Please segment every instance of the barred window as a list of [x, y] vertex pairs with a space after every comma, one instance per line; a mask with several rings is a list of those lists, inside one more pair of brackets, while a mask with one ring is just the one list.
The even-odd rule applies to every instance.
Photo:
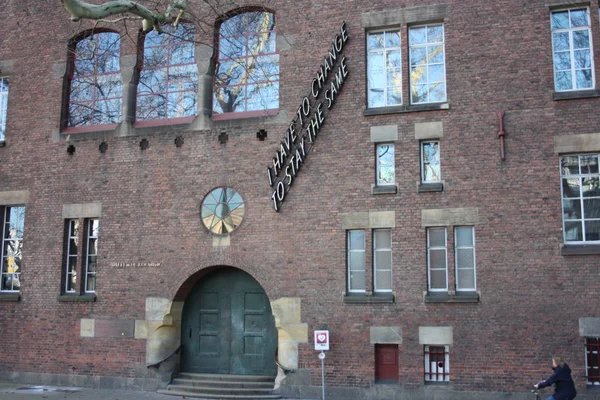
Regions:
[[600, 386], [600, 338], [593, 338], [589, 337], [585, 339], [586, 359], [586, 371], [587, 385]]
[[447, 382], [450, 380], [449, 365], [449, 354], [447, 346], [433, 346], [425, 345], [424, 350], [425, 370], [424, 378], [426, 382]]

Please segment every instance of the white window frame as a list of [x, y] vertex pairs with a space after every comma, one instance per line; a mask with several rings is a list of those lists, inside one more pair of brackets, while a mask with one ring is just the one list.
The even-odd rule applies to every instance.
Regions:
[[[374, 291], [381, 293], [391, 293], [393, 286], [392, 282], [393, 274], [392, 276], [393, 257], [391, 245], [392, 243], [391, 229], [374, 229], [373, 232], [374, 259], [373, 263], [374, 263], [373, 273], [374, 277]], [[390, 278], [390, 289], [379, 289], [377, 279], [377, 272], [389, 272]], [[383, 248], [378, 247], [376, 238], [377, 238], [376, 232], [388, 232], [390, 241], [390, 248]], [[384, 269], [378, 268], [378, 254], [384, 252], [390, 252], [390, 269]]]
[[[595, 69], [594, 60], [593, 41], [591, 29], [591, 13], [589, 7], [576, 7], [572, 8], [551, 10], [550, 17], [550, 25], [552, 44], [553, 75], [555, 92], [564, 92], [586, 90], [593, 90], [595, 87]], [[577, 88], [575, 61], [573, 37], [573, 31], [587, 30], [589, 39], [590, 62], [592, 78], [592, 85], [588, 88]], [[571, 68], [570, 68], [572, 83], [572, 88], [559, 90], [557, 87], [556, 72], [556, 65], [554, 61], [555, 55], [554, 33], [559, 33], [562, 32], [567, 32], [569, 35], [569, 50], [571, 62]], [[570, 12], [576, 10], [581, 10], [585, 9], [587, 13], [588, 23], [587, 27], [552, 29], [552, 14], [558, 12], [563, 12], [568, 11], [570, 16]]]
[[8, 103], [9, 87], [9, 78], [5, 76], [0, 76], [0, 81], [6, 82], [7, 91], [1, 91], [4, 85], [0, 83], [0, 143], [4, 143], [5, 139], [6, 126], [7, 114]]
[[[594, 338], [596, 337], [585, 337], [585, 350], [584, 357], [586, 365], [585, 373], [586, 377], [586, 381], [587, 385], [592, 386], [600, 386], [600, 382], [592, 382], [587, 379], [590, 375], [588, 372], [590, 367], [588, 364], [588, 352], [589, 354], [587, 340], [590, 339], [596, 339], [600, 344], [600, 337]], [[595, 365], [593, 368], [597, 370], [600, 369], [600, 365]], [[600, 350], [595, 350], [597, 351], [592, 351], [592, 353], [597, 355], [599, 351]]]
[[[449, 351], [449, 346], [437, 345], [425, 345], [424, 350], [424, 380], [427, 382], [450, 382], [450, 374]], [[444, 379], [442, 380], [438, 379], [428, 378], [426, 374], [434, 373], [431, 371], [430, 352], [430, 347], [444, 347]]]
[[[599, 166], [599, 172], [595, 174], [581, 174], [581, 156], [597, 155], [600, 163], [600, 153], [590, 153], [582, 154], [562, 154], [559, 158], [559, 173], [560, 177], [561, 199], [562, 229], [563, 227], [563, 244], [599, 244], [600, 240], [596, 241], [586, 241], [586, 231], [585, 227], [586, 221], [598, 221], [599, 219], [589, 218], [585, 218], [584, 199], [590, 200], [593, 199], [600, 199], [600, 197], [583, 197], [583, 189], [582, 178], [598, 177], [600, 180], [600, 165]], [[567, 231], [565, 227], [566, 223], [564, 211], [565, 204], [565, 200], [580, 200], [581, 219], [571, 219], [567, 221], [580, 221], [582, 224], [582, 241], [567, 241], [566, 238]], [[563, 179], [579, 179], [579, 184], [580, 192], [578, 198], [565, 198], [563, 183]], [[562, 166], [562, 157], [578, 157], [578, 164], [579, 170], [579, 174], [563, 175]]]
[[[366, 231], [364, 230], [357, 229], [355, 230], [348, 230], [346, 235], [347, 235], [347, 264], [348, 286], [348, 291], [351, 293], [366, 293]], [[365, 287], [361, 289], [356, 289], [352, 288], [351, 280], [351, 276], [353, 271], [361, 271], [359, 270], [351, 270], [351, 253], [357, 253], [363, 253], [363, 267], [362, 271], [365, 277]], [[350, 237], [352, 232], [363, 232], [363, 242], [362, 249], [351, 249], [351, 241]]]
[[[65, 278], [64, 289], [65, 293], [77, 293], [77, 287], [69, 291], [69, 283], [72, 275], [78, 276], [77, 275], [78, 259], [79, 255], [79, 251], [75, 254], [71, 255], [71, 239], [80, 240], [78, 235], [73, 235], [72, 227], [72, 223], [74, 222], [79, 225], [80, 223], [79, 219], [68, 219], [67, 221], [68, 227], [66, 257], [65, 274]], [[75, 258], [75, 267], [74, 271], [70, 272], [69, 271], [70, 262], [71, 258]]]
[[[457, 292], [474, 292], [477, 290], [476, 263], [476, 257], [475, 226], [455, 226], [454, 229], [454, 253], [455, 263], [455, 284]], [[459, 269], [465, 270], [469, 270], [472, 268], [460, 268], [458, 264], [458, 249], [471, 249], [473, 253], [473, 283], [474, 287], [470, 288], [463, 288], [459, 287], [459, 274], [458, 276]], [[456, 231], [460, 228], [470, 228], [472, 236], [472, 246], [458, 246], [457, 236]]]
[[[421, 169], [421, 183], [425, 184], [432, 183], [440, 183], [441, 181], [441, 153], [440, 140], [424, 140], [420, 142]], [[426, 181], [425, 178], [425, 174], [424, 151], [424, 145], [427, 143], [437, 143], [438, 149], [438, 154], [440, 154], [440, 175], [438, 180], [434, 180]]]
[[[408, 65], [409, 71], [409, 88], [410, 104], [433, 104], [447, 102], [447, 81], [446, 77], [445, 48], [445, 28], [444, 23], [429, 23], [431, 24], [412, 25], [408, 27], [408, 33], [407, 37], [408, 43], [408, 53], [409, 61]], [[412, 92], [413, 85], [411, 73], [412, 71], [412, 61], [410, 56], [412, 48], [424, 47], [441, 44], [443, 53], [444, 78], [443, 82], [444, 86], [444, 96], [442, 100], [434, 101], [429, 101], [415, 102], [413, 99], [413, 90]], [[438, 25], [442, 27], [442, 43], [429, 43], [413, 45], [410, 41], [410, 30], [413, 29], [434, 26]], [[430, 63], [423, 64], [428, 70]], [[431, 83], [428, 79], [427, 86], [429, 87]]]
[[[395, 185], [395, 147], [394, 143], [377, 143], [376, 148], [376, 181], [377, 186], [391, 186]], [[380, 181], [381, 161], [379, 157], [379, 151], [380, 147], [391, 147], [393, 154], [393, 162], [391, 167], [393, 170], [393, 177], [392, 182], [384, 182]]]
[[[13, 241], [19, 241], [23, 242], [24, 238], [17, 238], [15, 239], [7, 238], [7, 217], [9, 213], [12, 208], [21, 208], [25, 209], [25, 206], [5, 206], [3, 211], [2, 220], [2, 237], [0, 241], [0, 292], [19, 293], [20, 291], [20, 285], [18, 289], [14, 289], [14, 276], [18, 275], [17, 279], [20, 281], [21, 269], [17, 272], [3, 272], [5, 259], [3, 258], [5, 257], [4, 250], [6, 246], [6, 242]], [[13, 280], [11, 280], [11, 289], [6, 289], [1, 287], [1, 280], [4, 275], [10, 275], [11, 273], [13, 276]], [[24, 231], [23, 234], [24, 237]]]
[[[403, 88], [403, 79], [402, 62], [403, 58], [402, 53], [402, 33], [400, 27], [388, 28], [380, 30], [370, 30], [366, 32], [367, 48], [366, 72], [367, 76], [366, 78], [367, 90], [367, 108], [371, 109], [387, 107], [393, 107], [402, 105], [404, 103]], [[384, 62], [384, 82], [383, 94], [384, 104], [380, 106], [369, 106], [369, 93], [370, 89], [368, 76], [369, 72], [369, 54], [374, 53], [380, 53], [383, 52]], [[400, 90], [400, 102], [397, 104], [388, 104], [387, 101], [388, 88], [387, 73], [387, 66], [388, 52], [392, 51], [398, 51], [400, 55], [400, 65], [399, 69], [400, 83], [399, 82]], [[395, 33], [397, 32], [400, 40], [400, 47], [385, 47], [373, 50], [368, 49], [368, 45], [369, 35], [376, 34], [384, 34], [384, 41], [386, 32]]]
[[[448, 264], [447, 235], [447, 227], [428, 227], [427, 230], [427, 268], [428, 290], [430, 292], [448, 292]], [[445, 278], [446, 283], [445, 288], [441, 288], [431, 289], [431, 270], [432, 270], [430, 262], [431, 260], [431, 250], [444, 250], [445, 254], [446, 264], [445, 270], [446, 280]], [[445, 246], [430, 246], [430, 229], [442, 230], [444, 231], [445, 241], [444, 239]], [[433, 270], [441, 270], [440, 268], [436, 268]]]
[[[94, 283], [94, 290], [88, 290], [88, 277], [92, 276], [96, 277], [96, 271], [92, 272], [89, 271], [89, 263], [90, 257], [95, 256], [96, 258], [96, 269], [97, 267], [97, 263], [99, 236], [99, 224], [100, 220], [97, 218], [89, 218], [84, 225], [86, 230], [85, 235], [86, 246], [85, 263], [85, 284], [84, 288], [86, 293], [95, 293], [96, 281]], [[91, 239], [96, 239], [95, 255], [90, 253], [90, 248], [89, 244]], [[98, 231], [94, 237], [93, 232], [93, 221], [97, 221], [98, 225]]]

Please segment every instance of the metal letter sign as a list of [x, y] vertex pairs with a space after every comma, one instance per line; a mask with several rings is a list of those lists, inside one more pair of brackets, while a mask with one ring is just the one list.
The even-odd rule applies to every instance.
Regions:
[[325, 350], [329, 350], [329, 331], [327, 330], [317, 330], [315, 331], [314, 332], [314, 336], [315, 350], [321, 351]]

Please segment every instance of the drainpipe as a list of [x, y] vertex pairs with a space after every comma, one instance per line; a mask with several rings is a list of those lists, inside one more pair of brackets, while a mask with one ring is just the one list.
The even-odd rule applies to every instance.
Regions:
[[498, 136], [500, 140], [501, 160], [504, 161], [505, 159], [505, 145], [504, 141], [505, 137], [505, 133], [503, 127], [503, 125], [504, 111], [498, 111], [497, 114], [499, 122], [499, 127]]

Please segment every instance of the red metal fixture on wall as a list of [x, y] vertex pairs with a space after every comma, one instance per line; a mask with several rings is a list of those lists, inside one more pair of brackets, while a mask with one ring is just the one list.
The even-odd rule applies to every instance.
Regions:
[[498, 136], [500, 140], [501, 160], [504, 161], [505, 159], [505, 145], [504, 141], [505, 137], [505, 133], [503, 127], [503, 125], [504, 111], [498, 111], [497, 114], [499, 121], [499, 127]]

